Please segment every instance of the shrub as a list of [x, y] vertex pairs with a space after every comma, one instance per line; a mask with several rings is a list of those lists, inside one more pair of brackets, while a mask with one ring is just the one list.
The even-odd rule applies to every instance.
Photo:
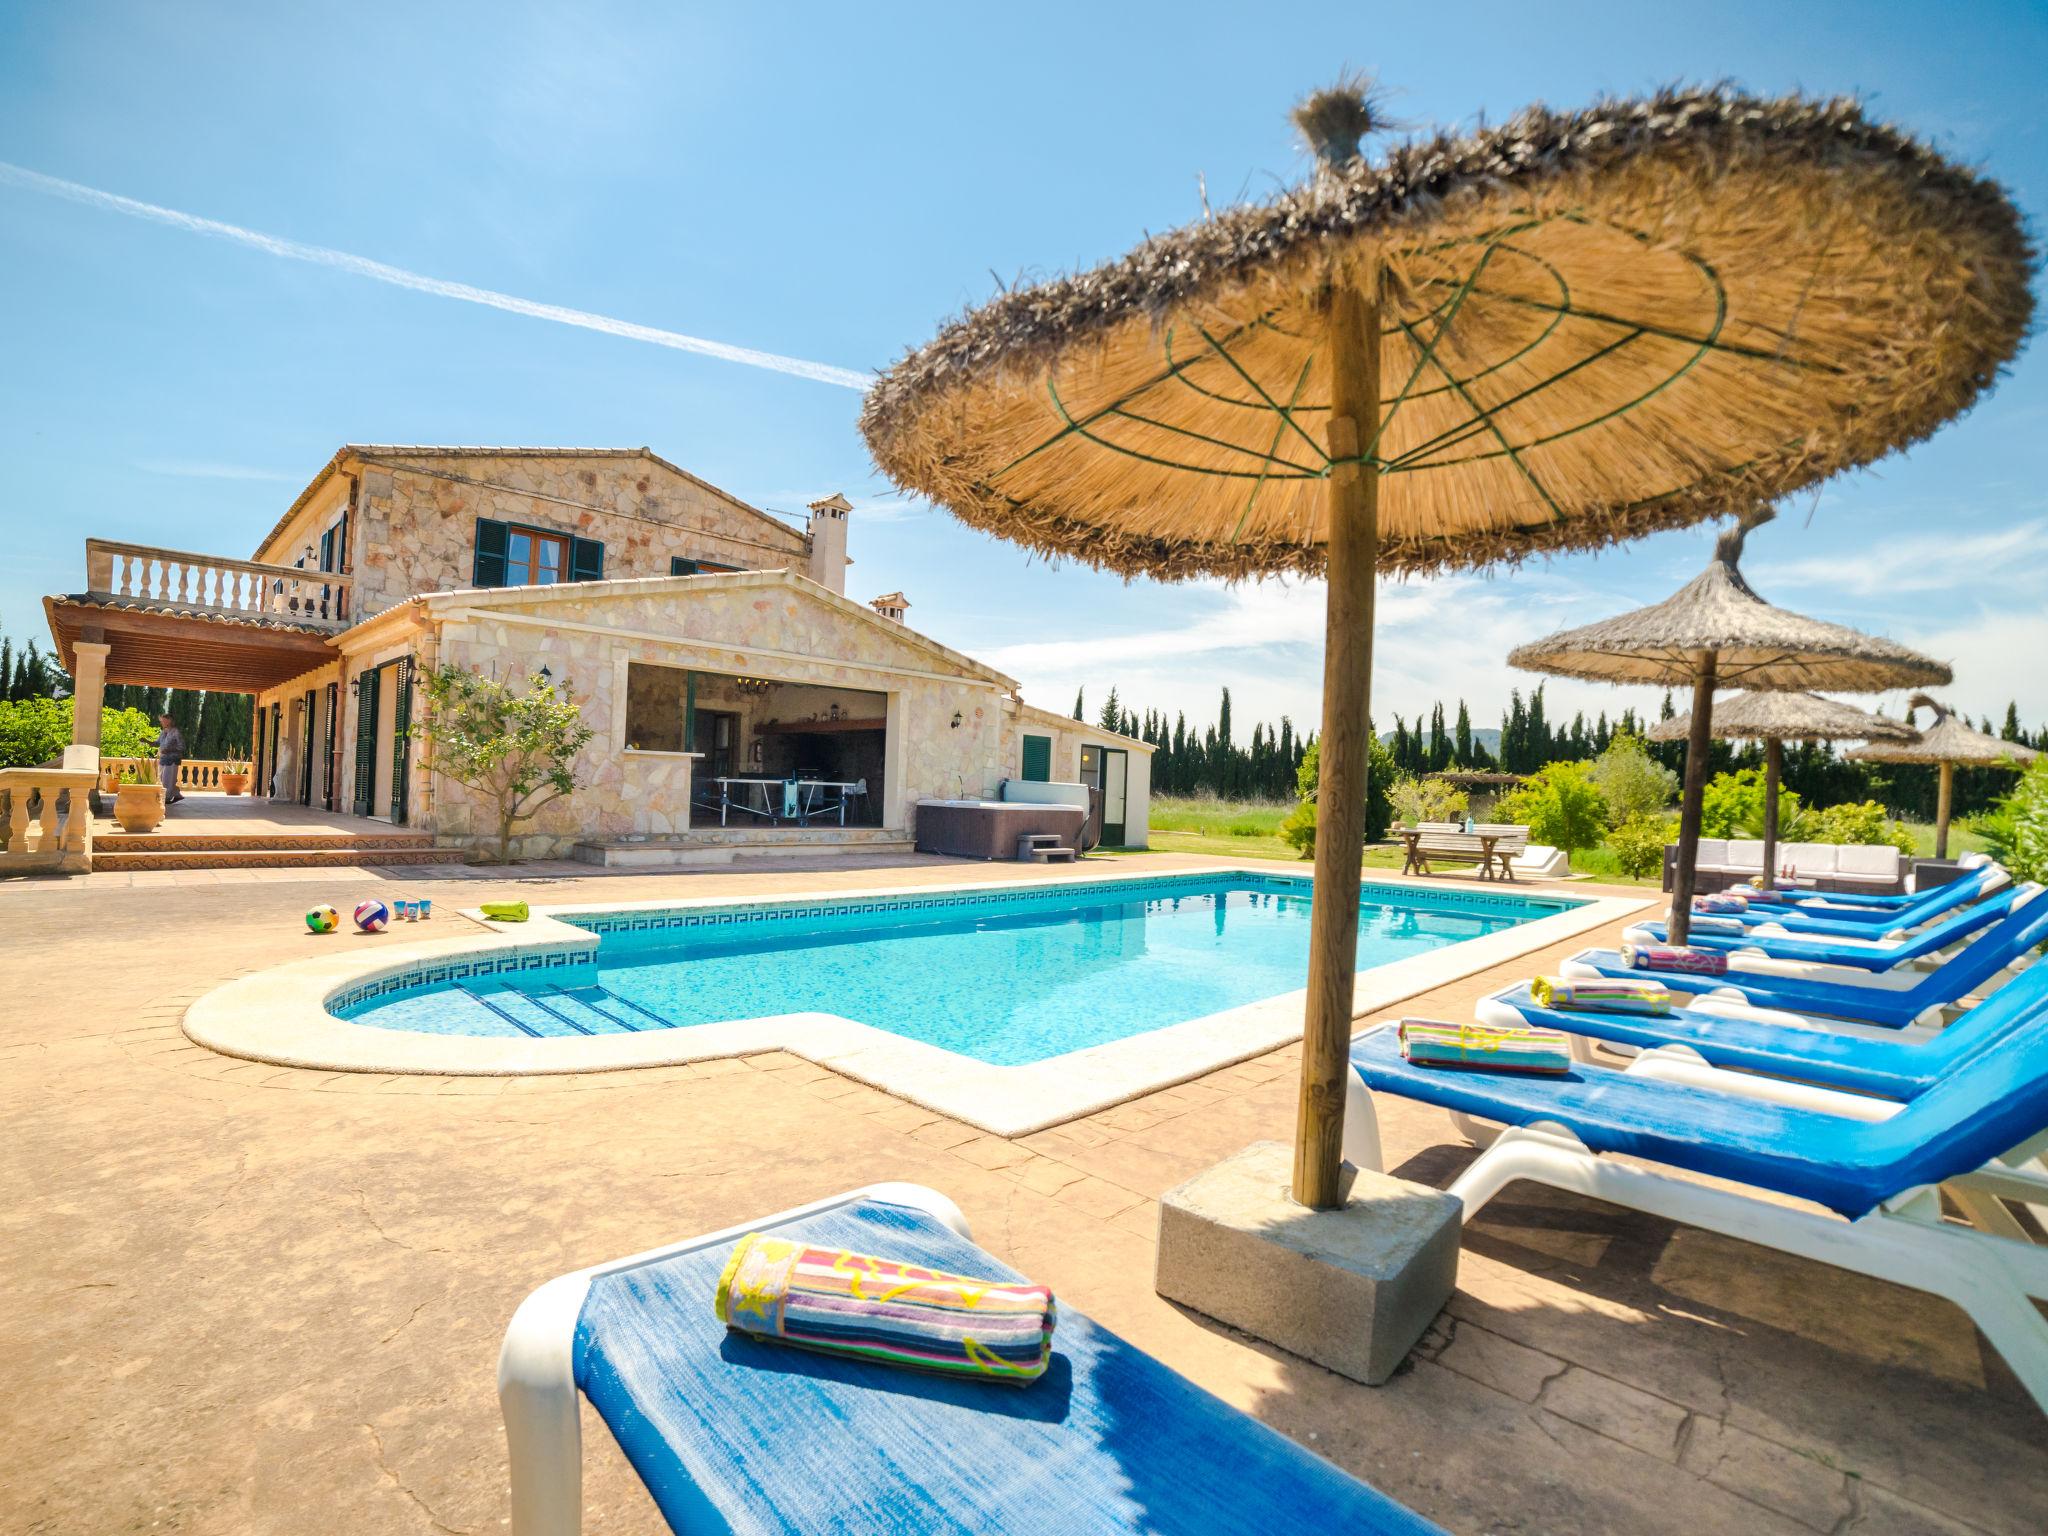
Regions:
[[1394, 784], [1390, 791], [1391, 808], [1396, 818], [1403, 824], [1413, 826], [1425, 821], [1444, 822], [1462, 820], [1469, 808], [1469, 794], [1439, 779], [1421, 778], [1406, 778]]
[[1525, 785], [1503, 797], [1496, 808], [1502, 819], [1528, 826], [1532, 842], [1562, 848], [1568, 853], [1598, 845], [1606, 828], [1606, 802], [1593, 780], [1591, 764], [1574, 761], [1558, 761], [1543, 766]]
[[1875, 801], [1839, 803], [1819, 812], [1813, 819], [1817, 826], [1809, 840], [1838, 844], [1893, 845], [1903, 854], [1912, 855], [1915, 845], [1913, 834], [1901, 824], [1889, 817], [1883, 805]]
[[1315, 799], [1309, 798], [1301, 801], [1282, 823], [1278, 835], [1304, 859], [1313, 858], [1314, 852], [1317, 820]]
[[[0, 768], [38, 766], [60, 758], [73, 739], [73, 700], [35, 697], [9, 702], [0, 701]], [[102, 710], [102, 757], [154, 757], [156, 725], [139, 710], [124, 708]]]
[[[1747, 768], [1718, 775], [1704, 787], [1702, 811], [1701, 836], [1720, 838], [1763, 836], [1765, 797], [1764, 771], [1760, 768]], [[1781, 785], [1779, 797], [1779, 835], [1784, 841], [1805, 840], [1816, 830], [1795, 792]]]
[[1675, 838], [1673, 825], [1662, 816], [1638, 813], [1629, 817], [1607, 835], [1606, 843], [1621, 873], [1631, 878], [1642, 878], [1656, 872], [1661, 865], [1664, 847]]
[[1237, 837], [1259, 837], [1266, 834], [1266, 828], [1262, 823], [1246, 820], [1238, 820], [1228, 824], [1226, 828], [1227, 835]]
[[2020, 880], [2048, 880], [2048, 755], [2030, 764], [2013, 790], [1991, 810], [1973, 821], [1972, 827], [1986, 842], [1987, 849]]
[[[1383, 839], [1392, 820], [1391, 790], [1401, 780], [1390, 750], [1373, 734], [1369, 734], [1368, 783], [1364, 817], [1364, 839], [1369, 842]], [[1320, 760], [1320, 741], [1310, 743], [1297, 770], [1297, 790], [1303, 805], [1310, 809], [1304, 822], [1299, 805], [1282, 825], [1280, 835], [1296, 847], [1312, 851], [1314, 836], [1314, 803], [1318, 793]], [[1289, 835], [1288, 827], [1294, 827], [1294, 836]]]
[[1616, 733], [1609, 746], [1593, 764], [1592, 779], [1606, 800], [1609, 825], [1618, 828], [1636, 817], [1654, 817], [1672, 802], [1679, 790], [1680, 776], [1651, 757], [1642, 738], [1627, 731]]

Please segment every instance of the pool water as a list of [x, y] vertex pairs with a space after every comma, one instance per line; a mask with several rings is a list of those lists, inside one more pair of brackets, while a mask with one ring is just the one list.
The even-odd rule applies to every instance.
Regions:
[[[1297, 990], [1305, 984], [1311, 883], [1301, 878], [1227, 872], [1019, 890], [759, 909], [739, 908], [566, 917], [601, 936], [595, 960], [569, 968], [403, 985], [335, 1009], [340, 1016], [376, 1027], [441, 1034], [557, 1036], [669, 1028], [798, 1012], [828, 1012], [998, 1066], [1035, 1062]], [[1358, 962], [1362, 971], [1548, 916], [1580, 904], [1563, 899], [1367, 886], [1362, 894]]]

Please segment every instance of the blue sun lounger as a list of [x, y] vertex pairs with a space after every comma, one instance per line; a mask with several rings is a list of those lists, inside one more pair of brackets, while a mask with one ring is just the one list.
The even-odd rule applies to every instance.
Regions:
[[1565, 974], [1592, 974], [1639, 979], [1654, 978], [1672, 991], [1700, 995], [1732, 991], [1754, 1005], [1851, 1019], [1891, 1027], [1905, 1027], [1978, 992], [2006, 968], [2020, 962], [2048, 942], [2048, 899], [2016, 900], [1998, 922], [1935, 969], [1852, 982], [1742, 968], [1742, 957], [1731, 956], [1731, 969], [1722, 976], [1631, 969], [1617, 950], [1590, 948], [1570, 958], [1562, 968]]
[[[1689, 942], [1695, 947], [1726, 951], [1753, 949], [1777, 959], [1857, 968], [1881, 972], [1932, 955], [1992, 925], [2011, 907], [2017, 895], [2030, 887], [2006, 889], [1966, 909], [1956, 912], [1904, 939], [1887, 942], [1860, 942], [1844, 939], [1803, 938], [1772, 933], [1766, 929], [1747, 929], [1722, 919], [1696, 916], [1692, 919]], [[1632, 942], [1666, 943], [1667, 924], [1652, 920], [1624, 931]]]
[[2048, 967], [2035, 967], [1965, 1012], [1952, 1026], [1929, 1037], [1906, 1038], [1890, 1030], [1880, 1036], [1714, 1012], [1709, 1008], [1680, 1008], [1662, 1016], [1548, 1008], [1537, 1003], [1525, 982], [1481, 1000], [1475, 1013], [1482, 1023], [1510, 1027], [1533, 1025], [1557, 1029], [1573, 1036], [1648, 1050], [1683, 1045], [1714, 1066], [1768, 1074], [1901, 1101], [1915, 1098], [1981, 1051], [1991, 1050], [2024, 1025], [2048, 1017]]
[[[1873, 914], [1910, 906], [1922, 901], [1932, 892], [1915, 892], [1896, 894], [1845, 892], [1805, 892], [1783, 896], [1779, 904], [1798, 908], [1867, 911]], [[1988, 868], [1999, 868], [1987, 853], [1964, 854], [1958, 861], [1960, 867], [1974, 872]], [[1950, 882], [1962, 885], [1969, 877]], [[1937, 891], [1949, 888], [1945, 886], [1933, 888]]]
[[963, 1217], [941, 1194], [896, 1183], [868, 1188], [549, 1282], [522, 1304], [506, 1333], [498, 1371], [513, 1482], [512, 1536], [571, 1536], [581, 1528], [579, 1396], [588, 1397], [674, 1531], [932, 1536], [936, 1533], [1267, 1533], [1277, 1526], [1362, 1535], [1424, 1536], [1438, 1527], [1206, 1392], [1071, 1308], [1059, 1309], [1052, 1369], [1031, 1387], [951, 1379], [790, 1349], [727, 1333], [710, 1302], [731, 1246], [750, 1231], [768, 1231], [980, 1276], [1021, 1278], [969, 1239]]
[[1698, 914], [1711, 917], [1718, 923], [1735, 923], [1747, 928], [1773, 924], [1791, 933], [1870, 939], [1895, 930], [1913, 930], [2010, 885], [2010, 877], [2002, 868], [1986, 864], [1971, 875], [1929, 891], [1909, 905], [1886, 909], [1835, 908], [1817, 905], [1792, 907], [1764, 902], [1752, 902], [1746, 912]]
[[[1413, 1066], [1402, 1059], [1395, 1025], [1377, 1027], [1353, 1040], [1344, 1134], [1344, 1153], [1356, 1166], [1384, 1168], [1373, 1093], [1389, 1093], [1445, 1108], [1486, 1149], [1449, 1190], [1460, 1198], [1467, 1222], [1508, 1185], [1526, 1179], [1944, 1297], [1963, 1309], [2048, 1411], [2048, 1323], [2033, 1302], [2048, 1299], [2048, 1251], [2036, 1246], [2004, 1201], [2048, 1207], [2048, 1177], [2037, 1162], [2048, 1132], [2048, 1016], [2041, 1016], [1969, 1059], [1905, 1106], [1719, 1070], [1652, 1051], [1624, 1070], [1580, 1063], [1561, 1076], [1525, 1076]], [[1944, 1190], [1978, 1223], [1967, 1227], [1944, 1216]], [[1658, 1164], [1675, 1174], [1616, 1160], [1617, 1155]], [[1745, 1188], [1705, 1183], [1683, 1174], [1701, 1175]], [[1683, 1081], [1657, 1075], [1669, 1065]], [[1784, 1196], [1824, 1209], [1789, 1205]]]

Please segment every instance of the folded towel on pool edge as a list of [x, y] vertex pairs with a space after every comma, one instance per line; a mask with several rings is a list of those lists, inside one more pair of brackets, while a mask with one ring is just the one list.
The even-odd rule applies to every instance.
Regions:
[[1586, 979], [1537, 976], [1530, 983], [1531, 995], [1540, 1006], [1566, 1010], [1572, 1009], [1641, 1014], [1663, 1014], [1671, 1011], [1672, 999], [1669, 989], [1653, 981], [1603, 977]]
[[1723, 975], [1729, 970], [1727, 956], [1718, 952], [1695, 949], [1656, 946], [1624, 945], [1622, 951], [1623, 960], [1631, 969], [1672, 971], [1692, 974]]
[[1049, 1288], [960, 1276], [874, 1256], [818, 1247], [756, 1233], [739, 1242], [720, 1277], [713, 1306], [727, 1328], [751, 1337], [859, 1359], [958, 1376], [1028, 1385], [1043, 1375], [1049, 1363], [1057, 1310]]
[[1425, 1019], [1402, 1019], [1398, 1027], [1403, 1058], [1412, 1064], [1527, 1073], [1562, 1074], [1571, 1068], [1568, 1038], [1560, 1031], [1534, 1026], [1503, 1028], [1479, 1024], [1460, 1025]]
[[1718, 914], [1735, 914], [1747, 911], [1748, 903], [1744, 896], [1731, 892], [1693, 898], [1692, 909], [1695, 913]]
[[523, 900], [501, 902], [487, 902], [482, 904], [480, 910], [485, 918], [496, 921], [509, 922], [523, 922], [529, 920], [529, 905]]

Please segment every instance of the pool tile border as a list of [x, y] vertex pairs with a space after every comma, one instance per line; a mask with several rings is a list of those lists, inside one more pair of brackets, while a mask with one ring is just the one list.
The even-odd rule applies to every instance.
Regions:
[[[991, 899], [1070, 900], [1077, 885], [1107, 893], [1209, 877], [1299, 888], [1313, 883], [1304, 876], [1235, 864], [1146, 875], [1080, 875], [1024, 885], [997, 880], [928, 888], [548, 906], [519, 925], [491, 923], [477, 910], [453, 937], [295, 962], [233, 981], [194, 1001], [184, 1017], [186, 1036], [223, 1054], [287, 1066], [375, 1073], [502, 1076], [625, 1070], [781, 1050], [997, 1135], [1020, 1136], [1273, 1050], [1300, 1038], [1303, 992], [1297, 991], [1023, 1066], [995, 1066], [829, 1013], [801, 1013], [628, 1034], [542, 1039], [433, 1035], [381, 1029], [334, 1017], [331, 1011], [429, 981], [572, 967], [593, 959], [602, 934], [960, 906]], [[1545, 891], [1511, 894], [1376, 877], [1367, 886], [1497, 909], [1551, 901], [1573, 904], [1528, 923], [1361, 972], [1353, 1006], [1357, 1017], [1611, 923], [1651, 905], [1649, 901]]]

